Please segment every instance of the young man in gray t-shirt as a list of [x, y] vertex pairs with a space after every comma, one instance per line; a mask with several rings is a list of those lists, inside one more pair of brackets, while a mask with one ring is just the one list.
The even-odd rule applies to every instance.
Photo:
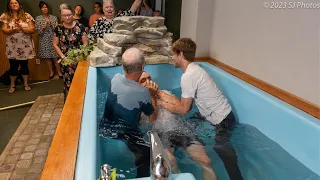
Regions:
[[194, 99], [197, 106], [202, 117], [213, 124], [216, 128], [215, 144], [214, 149], [222, 160], [225, 166], [231, 180], [235, 179], [239, 180], [243, 179], [237, 163], [237, 159], [236, 152], [229, 141], [233, 128], [237, 124], [230, 105], [215, 83], [205, 70], [195, 63], [194, 64], [196, 49], [196, 44], [190, 38], [181, 38], [172, 45], [172, 49], [174, 54], [173, 59], [173, 63], [176, 68], [180, 68], [183, 72], [181, 79], [181, 87], [182, 95], [181, 100], [160, 91], [156, 92], [160, 99], [157, 103], [161, 106], [172, 112], [182, 114], [186, 114], [190, 111]]

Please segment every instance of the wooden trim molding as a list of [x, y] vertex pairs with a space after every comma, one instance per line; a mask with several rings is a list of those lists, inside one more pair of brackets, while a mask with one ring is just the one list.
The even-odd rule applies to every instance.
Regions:
[[319, 119], [320, 119], [320, 107], [299, 97], [281, 89], [254, 77], [239, 70], [210, 57], [200, 57], [195, 59], [200, 62], [208, 62], [213, 65], [214, 65], [227, 72], [252, 85], [276, 97], [309, 114]]
[[80, 134], [80, 130], [82, 115], [84, 101], [86, 88], [86, 84], [88, 71], [88, 61], [82, 61], [78, 64], [73, 81], [71, 87], [60, 118], [59, 123], [52, 142], [44, 168], [42, 173], [41, 180], [70, 180], [74, 179], [74, 173], [76, 162], [78, 143]]

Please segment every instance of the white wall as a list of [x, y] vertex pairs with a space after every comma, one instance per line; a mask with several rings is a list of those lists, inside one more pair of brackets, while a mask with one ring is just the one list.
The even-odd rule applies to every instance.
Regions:
[[213, 5], [213, 0], [198, 0], [198, 7], [197, 26], [196, 36], [197, 50], [197, 54], [196, 52], [197, 57], [208, 57], [210, 54], [211, 34], [212, 30], [212, 18], [211, 14]]
[[189, 37], [197, 43], [197, 57], [208, 57], [210, 54], [210, 49], [212, 25], [212, 17], [210, 12], [212, 11], [213, 1], [211, 0], [182, 0], [181, 22], [180, 33], [180, 37]]
[[195, 42], [196, 38], [197, 19], [198, 11], [198, 0], [182, 0], [181, 18], [180, 33], [180, 37], [188, 37], [194, 40]]
[[[243, 0], [239, 1], [231, 0], [214, 0], [213, 10], [206, 12], [207, 16], [212, 17], [212, 32], [207, 35], [211, 38], [211, 47], [210, 56], [231, 66], [300, 97], [315, 104], [320, 105], [320, 57], [319, 53], [320, 49], [320, 9], [270, 9], [262, 7], [265, 0]], [[320, 3], [319, 1], [309, 1]]]

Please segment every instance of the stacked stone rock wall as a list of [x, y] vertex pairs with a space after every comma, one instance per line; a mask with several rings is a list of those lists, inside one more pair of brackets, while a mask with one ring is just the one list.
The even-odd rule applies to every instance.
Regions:
[[162, 17], [129, 16], [119, 17], [113, 20], [113, 33], [109, 33], [105, 34], [103, 38], [97, 38], [97, 48], [89, 54], [88, 60], [90, 61], [90, 65], [95, 67], [114, 66], [121, 64], [121, 56], [125, 50], [131, 47], [135, 47], [143, 51], [147, 64], [153, 64], [170, 63], [172, 59], [171, 44], [172, 46], [172, 39], [173, 33], [168, 32], [167, 28], [164, 24], [164, 18]]

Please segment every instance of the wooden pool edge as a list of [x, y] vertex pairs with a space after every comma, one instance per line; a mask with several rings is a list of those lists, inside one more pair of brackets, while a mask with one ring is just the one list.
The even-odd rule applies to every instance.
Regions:
[[85, 95], [89, 63], [86, 61], [81, 61], [78, 65], [73, 79], [72, 84], [61, 115], [48, 155], [41, 176], [41, 180], [69, 180], [74, 179], [74, 173], [76, 162], [81, 123]]
[[[62, 114], [53, 140], [51, 145], [45, 165], [42, 173], [41, 180], [69, 180], [74, 179], [79, 137], [84, 101], [88, 71], [88, 61], [83, 61], [79, 63], [72, 83], [68, 97], [64, 106]], [[320, 110], [319, 106], [315, 105], [292, 94], [256, 78], [221, 62], [208, 57], [200, 57], [196, 59], [199, 62], [207, 62], [227, 72], [264, 91], [286, 102], [319, 119], [320, 119]]]

